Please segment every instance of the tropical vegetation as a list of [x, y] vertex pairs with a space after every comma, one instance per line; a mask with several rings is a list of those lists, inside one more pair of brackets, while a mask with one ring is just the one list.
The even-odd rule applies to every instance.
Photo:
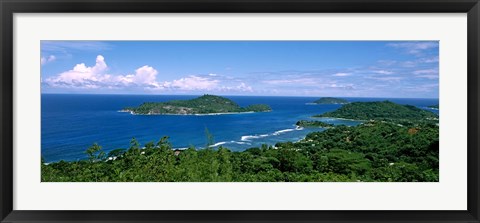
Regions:
[[394, 103], [390, 101], [378, 101], [376, 102], [355, 102], [344, 105], [340, 108], [334, 111], [313, 116], [316, 117], [324, 117], [339, 118], [359, 120], [368, 120], [387, 121], [394, 122], [398, 124], [430, 123], [438, 123], [438, 115], [429, 111], [424, 110], [411, 105], [402, 105]]
[[176, 100], [165, 102], [146, 102], [137, 107], [128, 107], [123, 109], [124, 112], [130, 112], [133, 114], [149, 115], [172, 114], [201, 114], [224, 113], [253, 112], [264, 112], [271, 111], [271, 109], [268, 105], [260, 104], [250, 105], [246, 107], [241, 107], [233, 101], [224, 97], [206, 94], [197, 98], [189, 100]]
[[334, 125], [332, 124], [319, 121], [313, 120], [301, 120], [296, 122], [296, 125], [302, 127], [320, 127], [324, 128], [333, 127]]
[[318, 104], [347, 104], [348, 102], [347, 100], [338, 98], [328, 97], [324, 97], [314, 101], [313, 103]]

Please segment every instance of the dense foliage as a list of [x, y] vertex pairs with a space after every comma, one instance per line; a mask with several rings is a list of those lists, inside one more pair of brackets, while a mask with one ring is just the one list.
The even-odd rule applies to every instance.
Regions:
[[416, 107], [411, 105], [401, 105], [388, 101], [384, 101], [380, 102], [355, 102], [344, 105], [340, 108], [334, 111], [314, 116], [317, 117], [328, 117], [361, 120], [377, 120], [392, 121], [401, 124], [424, 123], [438, 123], [438, 116], [434, 113]]
[[147, 143], [143, 149], [135, 139], [132, 140], [128, 149], [111, 151], [108, 155], [96, 143], [86, 151], [89, 160], [70, 162], [63, 161], [47, 164], [42, 163], [41, 172], [42, 182], [69, 182], [73, 181], [94, 182], [173, 182], [302, 182], [313, 181], [317, 182], [378, 181], [410, 182], [415, 181], [439, 181], [439, 129], [437, 125], [421, 124], [414, 126], [403, 126], [386, 122], [372, 121], [354, 127], [336, 126], [323, 132], [311, 133], [299, 142], [277, 143], [274, 147], [265, 145], [260, 148], [252, 148], [242, 152], [234, 152], [222, 147], [215, 149], [208, 147], [213, 143], [212, 138], [208, 137], [207, 149], [198, 150], [191, 148], [181, 151], [174, 151], [165, 136], [158, 143]]
[[177, 100], [166, 102], [146, 102], [137, 107], [129, 107], [122, 110], [136, 114], [198, 114], [221, 113], [246, 112], [260, 112], [271, 111], [271, 108], [267, 105], [260, 104], [247, 106], [243, 108], [231, 100], [223, 97], [212, 95], [202, 95], [204, 96], [189, 100]]
[[318, 104], [347, 104], [348, 102], [347, 100], [338, 98], [328, 97], [324, 97], [314, 101], [313, 103]]
[[311, 120], [299, 120], [301, 121], [297, 121], [296, 125], [302, 127], [323, 127], [321, 128], [333, 127], [334, 125], [332, 124], [319, 121]]

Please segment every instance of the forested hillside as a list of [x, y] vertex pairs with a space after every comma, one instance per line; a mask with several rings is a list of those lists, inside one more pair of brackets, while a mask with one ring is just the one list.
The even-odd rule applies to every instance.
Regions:
[[202, 95], [204, 96], [189, 100], [177, 100], [165, 102], [146, 102], [137, 107], [127, 107], [121, 111], [130, 112], [133, 114], [150, 115], [173, 114], [200, 114], [223, 113], [250, 112], [260, 112], [271, 111], [271, 108], [267, 105], [262, 104], [250, 105], [246, 107], [241, 107], [233, 101], [224, 97], [212, 95]]

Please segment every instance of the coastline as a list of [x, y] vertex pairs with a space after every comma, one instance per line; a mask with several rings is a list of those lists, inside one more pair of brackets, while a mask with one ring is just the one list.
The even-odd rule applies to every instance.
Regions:
[[[172, 135], [176, 134], [180, 135], [184, 133], [184, 131], [190, 131], [189, 127], [177, 132], [177, 129], [181, 129], [183, 127], [177, 127], [176, 123], [170, 120], [193, 121], [204, 121], [208, 116], [207, 125], [221, 125], [225, 124], [230, 125], [230, 123], [224, 122], [225, 119], [229, 121], [234, 118], [235, 120], [240, 119], [244, 119], [250, 125], [235, 125], [235, 128], [231, 127], [227, 127], [234, 130], [232, 134], [221, 131], [218, 133], [229, 137], [221, 138], [215, 133], [216, 139], [220, 141], [226, 141], [231, 140], [243, 142], [249, 142], [247, 141], [242, 141], [240, 137], [244, 136], [257, 135], [251, 133], [260, 133], [258, 135], [271, 134], [276, 130], [280, 130], [281, 128], [276, 129], [272, 127], [273, 131], [264, 130], [271, 124], [261, 124], [264, 123], [268, 123], [268, 119], [270, 116], [277, 117], [284, 122], [288, 119], [280, 117], [285, 117], [283, 111], [283, 107], [275, 107], [273, 112], [255, 115], [240, 115], [243, 114], [256, 113], [254, 112], [241, 112], [219, 113], [193, 114], [149, 114], [152, 115], [168, 115], [170, 116], [147, 117], [142, 118], [141, 116], [128, 118], [129, 115], [117, 113], [115, 116], [115, 112], [128, 112], [132, 115], [149, 115], [147, 114], [133, 114], [129, 111], [122, 110], [126, 104], [133, 104], [133, 102], [124, 103], [125, 98], [119, 98], [115, 101], [109, 97], [103, 98], [95, 99], [92, 103], [92, 98], [86, 96], [84, 105], [79, 101], [74, 101], [77, 103], [83, 108], [89, 108], [89, 104], [96, 105], [100, 108], [96, 110], [92, 109], [84, 116], [80, 116], [81, 120], [93, 120], [92, 116], [99, 119], [97, 120], [116, 120], [113, 122], [108, 121], [103, 123], [111, 123], [116, 125], [129, 126], [128, 124], [135, 124], [131, 126], [144, 126], [140, 128], [128, 128], [132, 130], [120, 130], [120, 128], [113, 126], [104, 131], [90, 135], [83, 134], [86, 137], [78, 138], [81, 140], [70, 140], [65, 148], [69, 149], [67, 154], [63, 154], [51, 152], [49, 151], [55, 151], [55, 144], [60, 145], [54, 140], [63, 140], [64, 135], [60, 134], [48, 134], [42, 135], [42, 152], [45, 151], [46, 155], [54, 160], [58, 157], [70, 160], [76, 160], [76, 154], [72, 152], [70, 156], [70, 151], [79, 151], [79, 156], [83, 157], [86, 146], [78, 146], [78, 149], [73, 147], [77, 144], [83, 143], [87, 146], [96, 141], [96, 134], [100, 135], [100, 137], [104, 142], [100, 142], [107, 148], [113, 147], [110, 145], [120, 145], [114, 148], [116, 148], [123, 145], [122, 141], [114, 139], [114, 137], [129, 139], [133, 136], [145, 136], [146, 139], [139, 138], [141, 141], [148, 142], [148, 139], [156, 139], [160, 135], [168, 133], [172, 129]], [[296, 107], [291, 113], [294, 114], [298, 113], [299, 114], [308, 111], [309, 113], [316, 114], [322, 113], [324, 110], [333, 108], [338, 106], [331, 106], [324, 108], [321, 106], [302, 106], [301, 103], [308, 99], [298, 98], [296, 99], [291, 99], [291, 103], [299, 104], [298, 109]], [[346, 125], [354, 125], [357, 123], [350, 123], [353, 122], [362, 121], [360, 120], [330, 117], [318, 117], [312, 118], [308, 114], [300, 118], [293, 120], [291, 124], [300, 119], [323, 120], [330, 123], [342, 123]], [[223, 145], [225, 146], [238, 147], [238, 152], [249, 146], [238, 143], [234, 144], [232, 141], [232, 144]], [[263, 139], [256, 139], [252, 138], [253, 143], [256, 144], [262, 141], [268, 141], [273, 143], [277, 138], [267, 138]], [[56, 124], [55, 116], [48, 116], [49, 113], [46, 113], [44, 125], [49, 120], [48, 117], [52, 117], [49, 123]], [[252, 101], [245, 99], [244, 104], [253, 103], [258, 104], [263, 102], [267, 99], [260, 99]], [[108, 106], [109, 112], [102, 112], [105, 105], [105, 101], [111, 102], [109, 101], [115, 102]], [[156, 125], [152, 124], [152, 120], [158, 121], [157, 120], [161, 121], [161, 128]], [[428, 102], [420, 101], [420, 106], [424, 104], [432, 104], [435, 102]], [[65, 112], [65, 118], [76, 118], [71, 120], [77, 120], [77, 117], [68, 117], [69, 113]], [[138, 102], [149, 100], [139, 96]], [[232, 113], [232, 116], [222, 116], [214, 117], [210, 115], [227, 115]], [[234, 134], [241, 130], [246, 129], [243, 134]], [[184, 115], [206, 116], [196, 118]], [[282, 136], [277, 139], [289, 138], [287, 136]], [[74, 136], [80, 134], [74, 133], [67, 135], [68, 136], [72, 135]], [[277, 101], [272, 100], [272, 104], [276, 105]], [[55, 112], [55, 110], [45, 110], [48, 112]], [[289, 99], [289, 98], [280, 100], [279, 98], [278, 104], [281, 101]], [[85, 123], [97, 124], [94, 121]], [[203, 146], [205, 145], [199, 142], [198, 146]], [[249, 131], [250, 126], [256, 126]], [[60, 128], [58, 128], [59, 130], [53, 131], [54, 133], [59, 132]], [[133, 98], [137, 98], [137, 96], [130, 96]], [[258, 130], [258, 132], [253, 132], [253, 130]], [[285, 108], [289, 109], [294, 106]], [[435, 109], [427, 109], [431, 111]], [[48, 128], [52, 130], [56, 128]], [[299, 135], [301, 133], [293, 133]], [[180, 148], [182, 144], [178, 144]], [[290, 114], [290, 109], [289, 112], [285, 114]], [[189, 119], [184, 119], [181, 117], [187, 118]]]
[[351, 121], [366, 122], [367, 120], [350, 119], [344, 118], [328, 117], [318, 117], [312, 116], [312, 118], [319, 119], [323, 118], [334, 119], [342, 120]]
[[305, 103], [305, 105], [344, 105], [349, 103], [319, 103], [307, 102], [309, 103]]
[[169, 113], [151, 114], [139, 114], [129, 110], [120, 110], [117, 112], [129, 113], [132, 115], [142, 115], [146, 116], [155, 115], [166, 115], [185, 116], [203, 116], [218, 115], [222, 115], [241, 114], [246, 114], [257, 113], [266, 112], [270, 112], [273, 110], [268, 111], [264, 111], [256, 112], [252, 111], [242, 112], [232, 112], [214, 113], [195, 114], [175, 114]]

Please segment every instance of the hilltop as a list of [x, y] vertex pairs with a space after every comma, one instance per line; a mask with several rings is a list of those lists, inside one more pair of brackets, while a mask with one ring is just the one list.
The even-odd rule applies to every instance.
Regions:
[[324, 97], [314, 101], [313, 103], [316, 104], [345, 104], [350, 103], [346, 100], [337, 98], [329, 97]]
[[375, 102], [355, 102], [347, 104], [336, 110], [331, 112], [327, 112], [319, 115], [315, 115], [314, 117], [326, 117], [350, 119], [361, 120], [395, 121], [398, 123], [403, 122], [414, 123], [423, 122], [438, 122], [438, 116], [434, 113], [416, 107], [411, 105], [402, 105], [387, 101], [379, 101]]

